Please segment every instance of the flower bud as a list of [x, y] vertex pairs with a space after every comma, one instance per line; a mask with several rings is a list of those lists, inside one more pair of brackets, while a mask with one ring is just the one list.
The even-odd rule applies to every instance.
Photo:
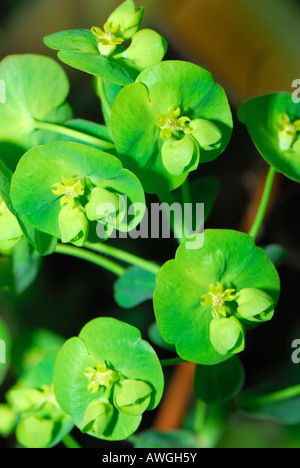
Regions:
[[43, 405], [45, 401], [45, 397], [42, 391], [32, 388], [13, 388], [9, 390], [6, 396], [7, 400], [11, 407], [14, 412], [18, 413], [22, 413], [22, 412], [34, 410], [39, 408]]
[[153, 390], [152, 387], [145, 382], [135, 380], [127, 379], [119, 383], [116, 387], [116, 392], [114, 402], [117, 408], [124, 413], [128, 415], [134, 416], [138, 416], [142, 414], [148, 408]]
[[125, 40], [130, 39], [138, 30], [143, 18], [144, 14], [144, 8], [136, 8], [133, 0], [127, 0], [114, 10], [114, 11], [109, 17], [107, 22], [112, 26], [118, 26], [118, 34]]
[[6, 436], [10, 434], [14, 429], [16, 423], [17, 417], [16, 413], [7, 405], [3, 404], [0, 404], [0, 433], [2, 436]]
[[106, 398], [102, 398], [98, 400], [93, 400], [87, 407], [84, 414], [83, 419], [81, 426], [81, 431], [84, 433], [94, 431], [98, 437], [101, 437], [107, 428], [113, 416], [113, 407]]
[[234, 354], [241, 352], [244, 348], [245, 344], [244, 339], [244, 330], [242, 324], [234, 317], [232, 316], [228, 318], [212, 319], [210, 326], [210, 339], [213, 346], [218, 353], [222, 355], [226, 355], [227, 353]]
[[76, 245], [81, 246], [83, 245], [87, 237], [89, 228], [89, 224], [83, 209], [78, 202], [75, 202], [73, 207], [69, 207], [68, 205], [64, 205], [61, 210], [58, 219], [62, 242], [66, 243], [70, 242]]
[[267, 321], [271, 319], [274, 313], [274, 302], [273, 298], [263, 291], [258, 289], [252, 288], [247, 288], [242, 290], [237, 294], [237, 298], [236, 300], [238, 304], [237, 312], [241, 319], [253, 322], [258, 322]]

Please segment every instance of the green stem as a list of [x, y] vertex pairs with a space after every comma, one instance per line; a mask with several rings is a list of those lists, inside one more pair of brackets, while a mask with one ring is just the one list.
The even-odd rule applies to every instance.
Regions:
[[170, 359], [160, 360], [160, 363], [162, 367], [166, 367], [175, 365], [188, 361], [186, 361], [181, 358], [172, 358]]
[[77, 130], [63, 126], [47, 122], [35, 121], [35, 128], [38, 129], [45, 130], [64, 135], [98, 147], [103, 150], [106, 149], [110, 149], [114, 148], [114, 143], [89, 135]]
[[125, 269], [121, 266], [114, 262], [101, 256], [86, 250], [82, 248], [78, 248], [73, 246], [67, 245], [58, 244], [55, 251], [57, 253], [71, 256], [85, 260], [97, 265], [109, 271], [118, 276], [123, 276]]
[[256, 217], [252, 226], [248, 234], [255, 239], [258, 234], [264, 219], [268, 205], [272, 189], [272, 187], [276, 171], [273, 167], [270, 167], [267, 177], [263, 194], [259, 208]]
[[98, 89], [102, 107], [103, 114], [104, 116], [106, 115], [110, 121], [111, 115], [111, 106], [108, 100], [104, 84], [104, 80], [100, 78], [98, 78], [97, 81]]
[[156, 275], [161, 267], [147, 260], [141, 258], [135, 255], [117, 248], [108, 245], [103, 243], [91, 244], [88, 243], [84, 245], [88, 248], [95, 251], [115, 258], [126, 263], [136, 266], [153, 273]]
[[66, 447], [67, 448], [81, 448], [81, 447], [76, 441], [70, 434], [68, 434], [63, 437], [62, 442]]
[[202, 401], [197, 399], [196, 404], [196, 410], [194, 428], [195, 431], [200, 437], [205, 427], [207, 410], [207, 405]]
[[241, 394], [238, 400], [237, 405], [239, 409], [248, 408], [254, 406], [263, 406], [276, 403], [293, 398], [300, 396], [300, 384], [295, 386], [291, 387], [264, 395], [256, 395], [258, 396], [253, 395]]

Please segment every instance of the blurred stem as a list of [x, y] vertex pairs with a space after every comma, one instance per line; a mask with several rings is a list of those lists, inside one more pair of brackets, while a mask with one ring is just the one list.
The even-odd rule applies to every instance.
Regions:
[[123, 250], [102, 243], [94, 244], [86, 243], [85, 245], [87, 248], [95, 251], [115, 258], [126, 263], [136, 266], [153, 273], [156, 275], [161, 267], [151, 262], [140, 257]]
[[164, 367], [176, 365], [183, 362], [187, 362], [181, 358], [172, 358], [170, 359], [160, 360], [160, 363], [162, 367]]
[[102, 150], [106, 149], [110, 149], [114, 148], [114, 144], [111, 142], [83, 133], [83, 132], [66, 127], [48, 122], [34, 121], [35, 129], [45, 130], [64, 135], [97, 147]]
[[126, 270], [123, 267], [112, 261], [82, 248], [78, 248], [70, 245], [66, 245], [58, 244], [55, 251], [56, 253], [61, 254], [67, 255], [82, 259], [97, 265], [109, 271], [118, 276], [122, 276]]
[[293, 398], [300, 396], [300, 384], [295, 386], [291, 387], [281, 390], [267, 394], [261, 395], [253, 395], [241, 394], [237, 402], [238, 409], [248, 408], [253, 406], [255, 407], [259, 406], [263, 406], [276, 403]]
[[106, 115], [110, 121], [111, 115], [111, 106], [108, 100], [104, 84], [104, 80], [100, 78], [98, 78], [97, 81], [98, 90], [100, 98], [102, 109], [102, 111], [104, 116]]
[[67, 448], [81, 448], [81, 447], [76, 441], [70, 434], [68, 434], [63, 437], [62, 442], [65, 446]]
[[197, 433], [200, 437], [202, 433], [205, 426], [206, 418], [207, 406], [203, 401], [199, 400], [197, 400], [196, 405], [196, 411], [194, 429], [196, 433]]
[[263, 222], [267, 209], [272, 189], [273, 183], [276, 173], [275, 169], [272, 167], [270, 167], [268, 173], [263, 194], [258, 211], [257, 212], [256, 217], [252, 226], [248, 234], [255, 239], [256, 239]]

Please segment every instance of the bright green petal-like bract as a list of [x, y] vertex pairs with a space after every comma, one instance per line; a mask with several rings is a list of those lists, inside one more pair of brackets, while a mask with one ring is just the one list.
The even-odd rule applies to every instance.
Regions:
[[[158, 404], [162, 396], [164, 381], [161, 366], [154, 350], [146, 341], [142, 340], [139, 330], [129, 325], [112, 318], [101, 317], [93, 320], [84, 326], [78, 337], [74, 337], [66, 341], [62, 347], [57, 358], [54, 373], [54, 381], [55, 393], [59, 403], [66, 413], [71, 415], [76, 425], [91, 435], [110, 440], [121, 440], [126, 438], [136, 431], [141, 421], [142, 413], [146, 410], [154, 409]], [[88, 388], [90, 380], [95, 373], [91, 372], [94, 368], [112, 373], [114, 377], [109, 381], [102, 380], [99, 374], [98, 380], [99, 384], [90, 392]], [[109, 414], [113, 406], [113, 415]], [[139, 397], [143, 400], [139, 403]]]
[[233, 125], [231, 111], [224, 90], [214, 82], [212, 75], [201, 67], [187, 62], [177, 61], [165, 61], [148, 68], [139, 75], [135, 83], [124, 87], [117, 96], [112, 107], [112, 131], [118, 153], [125, 166], [137, 174], [147, 193], [164, 193], [181, 186], [189, 173], [197, 168], [199, 163], [215, 160], [224, 150], [230, 139]]
[[[273, 264], [266, 253], [255, 245], [254, 240], [247, 234], [229, 230], [204, 230], [204, 247], [198, 248], [186, 241], [178, 248], [175, 259], [167, 262], [161, 269], [157, 277], [157, 285], [154, 295], [154, 307], [158, 328], [162, 336], [167, 343], [176, 345], [177, 352], [183, 359], [205, 365], [215, 365], [231, 357], [237, 352], [242, 351], [244, 346], [244, 330], [251, 329], [253, 310], [250, 314], [242, 303], [239, 315], [237, 311], [240, 291], [252, 289], [252, 294], [256, 295], [257, 314], [260, 314], [261, 321], [269, 319], [268, 314], [263, 318], [262, 309], [269, 310], [271, 300], [273, 309], [278, 301], [280, 285], [279, 276]], [[264, 295], [262, 299], [260, 292]]]

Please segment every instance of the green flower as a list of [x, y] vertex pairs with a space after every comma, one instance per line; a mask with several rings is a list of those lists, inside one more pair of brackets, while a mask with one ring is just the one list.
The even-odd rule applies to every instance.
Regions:
[[160, 271], [157, 277], [157, 285], [154, 295], [154, 307], [158, 328], [165, 341], [176, 346], [177, 353], [184, 359], [204, 365], [215, 365], [242, 351], [245, 345], [245, 334], [254, 324], [271, 320], [278, 300], [280, 284], [277, 272], [272, 262], [263, 250], [256, 247], [252, 238], [246, 234], [234, 231], [222, 230], [205, 230], [204, 235], [204, 244], [202, 248], [190, 249], [188, 241], [184, 242], [178, 249], [175, 259], [167, 262]]
[[300, 104], [293, 102], [292, 95], [288, 93], [277, 93], [268, 95], [257, 97], [246, 102], [239, 108], [238, 113], [239, 120], [246, 125], [247, 129], [252, 140], [258, 150], [265, 160], [279, 172], [296, 182], [300, 182]]
[[163, 374], [158, 358], [150, 345], [141, 339], [140, 333], [136, 328], [111, 318], [102, 317], [91, 321], [83, 328], [78, 337], [74, 337], [65, 342], [60, 351], [56, 363], [54, 373], [54, 384], [56, 397], [60, 405], [72, 418], [81, 431], [102, 439], [117, 440], [125, 439], [137, 429], [141, 421], [142, 415], [146, 410], [154, 409], [158, 404], [161, 398], [163, 390]]
[[149, 68], [140, 74], [135, 83], [124, 87], [117, 96], [113, 104], [111, 121], [114, 140], [118, 153], [125, 166], [137, 174], [147, 193], [164, 193], [180, 186], [185, 180], [190, 172], [196, 170], [200, 162], [212, 161], [222, 153], [230, 140], [232, 128], [232, 116], [224, 90], [215, 83], [210, 73], [194, 64], [178, 61], [166, 61]]
[[[135, 228], [143, 216], [145, 208], [145, 198], [143, 189], [137, 178], [127, 170], [123, 169], [119, 160], [113, 156], [91, 147], [78, 143], [57, 142], [32, 149], [23, 156], [12, 179], [11, 188], [11, 196], [12, 202], [17, 211], [22, 214], [29, 223], [37, 229], [60, 239], [64, 243], [71, 243], [81, 246], [85, 243], [89, 235], [94, 239], [98, 222], [110, 228], [109, 234], [115, 229], [124, 232]], [[127, 218], [125, 199], [129, 207], [137, 203], [141, 212]]]
[[[58, 56], [62, 62], [109, 82], [123, 86], [133, 82], [142, 70], [161, 61], [166, 53], [167, 45], [163, 37], [151, 29], [138, 30], [142, 21], [144, 13], [144, 8], [136, 8], [133, 0], [125, 0], [109, 17], [102, 28], [96, 25], [89, 30], [83, 29], [64, 31], [45, 37], [44, 41], [47, 46], [58, 51]], [[131, 39], [130, 45], [123, 47], [123, 43]]]
[[24, 373], [14, 387], [11, 388], [6, 394], [7, 403], [4, 405], [0, 405], [0, 416], [4, 418], [2, 428], [0, 423], [0, 432], [5, 433], [9, 433], [15, 429], [16, 436], [18, 443], [27, 448], [48, 448], [57, 445], [67, 433], [71, 431], [73, 427], [73, 421], [60, 407], [56, 398], [52, 381], [53, 367], [57, 352], [49, 352], [43, 360]]

